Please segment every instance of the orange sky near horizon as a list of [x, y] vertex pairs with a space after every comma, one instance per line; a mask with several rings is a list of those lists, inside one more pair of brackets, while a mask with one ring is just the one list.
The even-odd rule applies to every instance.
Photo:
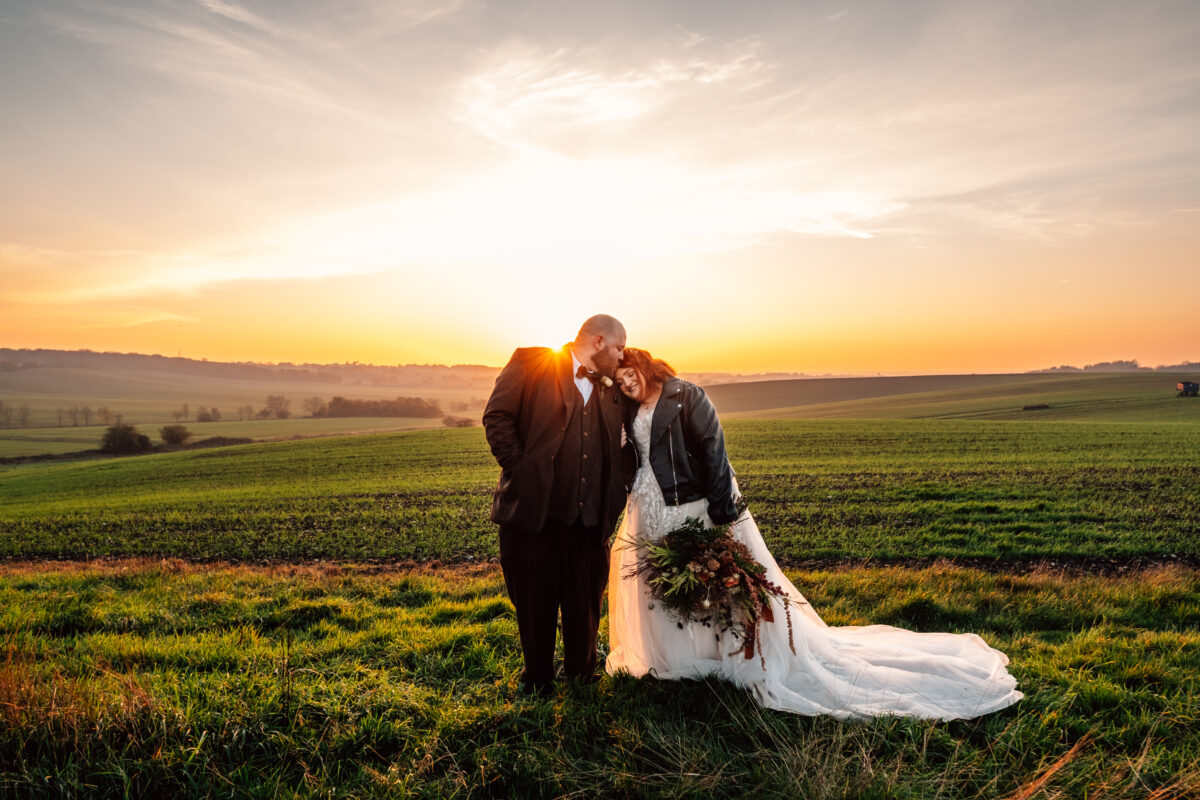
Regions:
[[323, 3], [254, 1], [132, 2], [46, 0], [0, 14], [0, 336], [0, 347], [112, 350], [230, 361], [503, 364], [515, 346], [561, 344], [594, 312], [612, 313], [626, 324], [630, 339], [686, 371], [888, 374], [1006, 372], [1134, 358], [1146, 366], [1200, 361], [1200, 6], [1190, 2], [1051, 4], [832, 2], [734, 5], [669, 2], [594, 4], [350, 0], [333, 15]]

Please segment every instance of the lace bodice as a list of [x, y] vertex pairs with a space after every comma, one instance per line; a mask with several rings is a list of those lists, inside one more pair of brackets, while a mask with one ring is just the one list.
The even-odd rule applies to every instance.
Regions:
[[641, 406], [635, 418], [632, 431], [639, 456], [639, 464], [648, 464], [649, 456], [649, 441], [654, 408], [652, 407]]
[[654, 407], [640, 407], [633, 423], [632, 434], [639, 456], [639, 467], [632, 487], [630, 500], [637, 505], [638, 539], [659, 540], [665, 533], [678, 527], [689, 517], [700, 519], [707, 525], [712, 524], [707, 515], [707, 500], [703, 499], [676, 506], [667, 506], [661, 489], [650, 465], [650, 438]]

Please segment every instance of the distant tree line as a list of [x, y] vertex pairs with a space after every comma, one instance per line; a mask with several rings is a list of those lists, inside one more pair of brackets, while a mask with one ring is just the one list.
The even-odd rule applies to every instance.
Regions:
[[[292, 401], [281, 395], [268, 395], [264, 406], [256, 410], [253, 405], [238, 406], [236, 413], [238, 422], [254, 419], [287, 419], [290, 415], [289, 407]], [[219, 422], [226, 419], [218, 407], [214, 406], [210, 407], [198, 406], [195, 415], [195, 421], [200, 423]], [[189, 421], [191, 417], [191, 412], [189, 404], [185, 403], [182, 407], [172, 413], [176, 422]]]
[[[354, 399], [336, 396], [327, 403], [322, 397], [308, 397], [303, 402], [303, 407], [308, 416], [316, 418], [357, 417], [383, 417], [434, 418], [444, 416], [438, 402], [416, 397], [397, 397], [393, 399]], [[267, 395], [264, 406], [257, 408], [252, 405], [238, 406], [233, 416], [225, 416], [217, 406], [196, 406], [186, 403], [169, 413], [176, 423], [195, 421], [200, 423], [291, 418], [291, 400], [283, 395]], [[55, 409], [58, 427], [98, 424], [109, 426], [123, 424], [123, 415], [105, 406], [72, 405]], [[0, 428], [29, 427], [32, 413], [28, 403], [16, 406], [0, 401]], [[450, 410], [460, 412], [483, 406], [484, 401], [473, 398], [470, 402], [450, 402]]]
[[426, 418], [442, 417], [443, 413], [438, 404], [421, 398], [399, 397], [392, 400], [356, 399], [335, 396], [327, 404], [322, 402], [320, 398], [310, 398], [305, 401], [305, 409], [314, 417], [393, 417]]
[[[430, 418], [442, 416], [442, 412], [438, 404], [421, 398], [398, 397], [391, 400], [353, 399], [337, 396], [328, 402], [320, 397], [305, 398], [302, 402], [303, 410], [312, 418], [357, 417], [409, 417]], [[240, 406], [236, 412], [239, 420], [258, 419], [290, 419], [292, 400], [282, 395], [268, 395], [263, 407], [256, 409], [252, 405]], [[201, 406], [196, 410], [196, 422], [209, 422], [220, 421], [224, 418], [217, 407], [208, 408]], [[173, 414], [177, 422], [190, 420], [190, 410], [188, 404]]]
[[81, 423], [86, 426], [92, 424], [93, 416], [97, 422], [107, 425], [121, 421], [122, 415], [112, 410], [106, 406], [102, 406], [94, 410], [89, 406], [74, 405], [68, 408], [56, 408], [56, 416], [60, 427], [66, 425], [68, 420], [71, 426], [79, 426]]
[[319, 365], [298, 366], [290, 364], [273, 365], [250, 363], [210, 362], [206, 359], [196, 359], [127, 353], [97, 352], [85, 349], [74, 351], [0, 348], [0, 372], [53, 367], [151, 371], [244, 379], [301, 381], [340, 384], [343, 380], [341, 376]]
[[[93, 420], [107, 425], [120, 420], [120, 415], [112, 411], [106, 406], [94, 409], [86, 405], [74, 405], [68, 408], [58, 408], [54, 411], [58, 426], [66, 426], [69, 422], [70, 426], [91, 425]], [[33, 411], [27, 402], [16, 406], [0, 400], [0, 428], [29, 427], [33, 417]]]
[[1080, 367], [1069, 365], [1062, 365], [1045, 369], [1033, 370], [1032, 373], [1080, 372], [1173, 372], [1192, 371], [1200, 368], [1200, 362], [1188, 361], [1172, 365], [1161, 365], [1153, 367], [1142, 366], [1135, 358], [1134, 360], [1119, 360], [1095, 363]]
[[220, 362], [197, 359], [128, 353], [100, 352], [85, 349], [72, 351], [61, 350], [0, 348], [0, 372], [55, 367], [150, 371], [245, 379], [298, 381], [348, 385], [394, 385], [399, 386], [490, 389], [500, 368], [480, 365], [407, 364], [387, 366], [350, 362], [327, 364]]
[[29, 406], [26, 402], [20, 406], [15, 407], [0, 400], [0, 428], [10, 428], [16, 426], [27, 427], [30, 417], [31, 411]]
[[483, 409], [486, 404], [486, 399], [473, 397], [468, 401], [449, 401], [448, 406], [449, 410], [453, 412], [463, 412], [475, 409]]
[[[76, 404], [72, 406], [55, 408], [53, 413], [59, 427], [99, 424], [110, 426], [123, 423], [123, 415], [107, 406], [101, 406], [94, 409], [90, 406]], [[252, 405], [238, 406], [235, 417], [228, 418], [242, 421], [256, 419], [285, 419], [290, 416], [289, 409], [291, 401], [281, 395], [269, 395], [263, 408], [257, 409]], [[0, 400], [0, 429], [18, 427], [29, 427], [34, 413], [27, 402], [16, 406]], [[194, 421], [203, 423], [227, 420], [218, 407], [197, 406], [195, 410]], [[191, 404], [186, 403], [169, 413], [176, 422], [192, 421], [193, 416]], [[47, 412], [43, 410], [38, 412], [44, 417]]]
[[[202, 406], [197, 407], [195, 417], [197, 422], [217, 422], [222, 421], [223, 417], [221, 411], [215, 406], [209, 408]], [[172, 412], [173, 417], [177, 422], [182, 421], [188, 421], [190, 418], [190, 412], [189, 405], [185, 403], [181, 409]], [[250, 418], [247, 416], [241, 416], [242, 419]], [[252, 408], [250, 416], [254, 415]]]

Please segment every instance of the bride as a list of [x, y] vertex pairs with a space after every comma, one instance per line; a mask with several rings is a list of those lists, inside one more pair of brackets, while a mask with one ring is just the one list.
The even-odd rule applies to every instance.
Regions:
[[[671, 366], [641, 350], [627, 347], [616, 376], [621, 389], [633, 402], [625, 424], [636, 446], [639, 466], [614, 547], [608, 587], [610, 652], [605, 666], [608, 674], [650, 675], [664, 680], [718, 676], [747, 689], [764, 707], [809, 715], [826, 714], [845, 719], [898, 715], [945, 720], [972, 718], [1004, 708], [1023, 698], [1005, 667], [1009, 659], [974, 634], [920, 633], [883, 625], [828, 627], [780, 570], [749, 513], [736, 514], [736, 488], [716, 411], [702, 389], [677, 377]], [[732, 533], [767, 570], [765, 578], [783, 589], [791, 600], [792, 638], [782, 609], [774, 599], [774, 622], [758, 624], [755, 658], [746, 658], [735, 633], [697, 623], [680, 623], [654, 600], [642, 575], [636, 575], [641, 540], [657, 541], [691, 517], [708, 527], [733, 523]]]

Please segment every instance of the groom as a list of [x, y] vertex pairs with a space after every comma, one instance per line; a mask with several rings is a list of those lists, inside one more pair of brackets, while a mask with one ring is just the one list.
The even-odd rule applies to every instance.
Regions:
[[623, 397], [610, 380], [620, 362], [627, 335], [621, 322], [608, 315], [595, 315], [584, 322], [575, 340], [557, 351], [547, 348], [518, 348], [497, 379], [482, 418], [488, 444], [502, 470], [492, 503], [491, 520], [498, 524], [501, 563], [508, 595], [515, 607], [524, 662], [521, 684], [526, 692], [546, 697], [552, 689], [557, 621], [561, 609], [565, 676], [587, 682], [596, 680], [598, 625], [609, 565], [609, 539], [625, 500], [634, 469], [631, 447], [622, 454]]

